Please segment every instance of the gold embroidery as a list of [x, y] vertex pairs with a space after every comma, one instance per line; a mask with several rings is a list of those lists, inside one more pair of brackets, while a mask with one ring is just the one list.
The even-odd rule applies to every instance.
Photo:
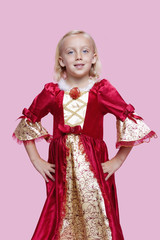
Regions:
[[48, 135], [48, 133], [46, 129], [41, 125], [41, 122], [37, 122], [33, 123], [28, 120], [26, 119], [28, 118], [22, 118], [14, 132], [15, 136], [20, 140], [23, 141], [27, 140], [31, 140], [44, 136]]
[[101, 190], [96, 178], [94, 177], [94, 173], [90, 170], [89, 163], [85, 158], [85, 154], [84, 154], [79, 146], [80, 136], [73, 134], [68, 134], [66, 140], [66, 144], [69, 149], [69, 155], [67, 156], [66, 179], [67, 185], [66, 206], [65, 204], [66, 211], [66, 215], [65, 215], [60, 233], [60, 240], [96, 240], [111, 240], [112, 238], [111, 232], [108, 219], [106, 213], [104, 201]]
[[117, 119], [116, 123], [117, 131], [117, 142], [124, 141], [128, 142], [129, 141], [136, 141], [142, 138], [148, 134], [151, 131], [149, 127], [145, 124], [143, 120], [136, 119], [137, 123], [137, 124], [133, 121], [128, 118], [128, 117], [124, 120], [126, 121], [122, 121], [118, 119]]

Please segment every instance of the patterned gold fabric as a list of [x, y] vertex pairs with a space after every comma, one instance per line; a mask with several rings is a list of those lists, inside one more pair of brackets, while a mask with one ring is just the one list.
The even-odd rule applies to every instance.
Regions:
[[14, 132], [16, 138], [22, 141], [31, 140], [41, 137], [49, 135], [47, 131], [41, 124], [41, 122], [37, 122], [33, 123], [28, 120], [26, 119], [28, 118], [22, 118]]
[[133, 141], [137, 141], [141, 139], [146, 136], [146, 135], [150, 133], [151, 130], [150, 129], [144, 122], [145, 121], [136, 119], [136, 123], [127, 117], [124, 122], [118, 119], [117, 120], [116, 124], [117, 128], [117, 142], [125, 141], [128, 142]]
[[66, 144], [69, 149], [69, 155], [67, 158], [66, 179], [67, 185], [66, 206], [65, 204], [66, 212], [61, 229], [60, 236], [60, 240], [103, 240], [111, 240], [112, 238], [111, 229], [110, 231], [109, 222], [106, 213], [104, 201], [100, 187], [93, 173], [90, 169], [89, 165], [90, 163], [85, 159], [85, 155], [79, 146], [80, 136], [81, 135], [67, 134]]

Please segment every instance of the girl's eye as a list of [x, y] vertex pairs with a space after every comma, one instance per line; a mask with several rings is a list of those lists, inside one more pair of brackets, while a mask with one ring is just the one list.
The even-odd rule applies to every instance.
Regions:
[[69, 51], [68, 54], [74, 53], [73, 52], [73, 51]]
[[[68, 54], [72, 54], [74, 52], [72, 50], [68, 52]], [[85, 53], [87, 53], [89, 51], [85, 49], [85, 50], [82, 51]]]

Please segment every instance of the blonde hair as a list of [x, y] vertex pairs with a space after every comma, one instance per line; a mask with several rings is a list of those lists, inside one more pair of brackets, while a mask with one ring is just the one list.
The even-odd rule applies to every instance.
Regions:
[[74, 30], [67, 32], [60, 40], [56, 48], [55, 60], [54, 71], [54, 77], [57, 82], [63, 77], [66, 71], [66, 68], [61, 66], [59, 63], [59, 59], [61, 52], [62, 43], [65, 37], [79, 34], [83, 34], [91, 39], [93, 45], [94, 53], [96, 53], [97, 57], [97, 60], [95, 64], [92, 64], [89, 75], [93, 77], [99, 78], [99, 76], [101, 69], [101, 63], [98, 56], [98, 53], [95, 42], [91, 36], [87, 33], [85, 31], [78, 30]]

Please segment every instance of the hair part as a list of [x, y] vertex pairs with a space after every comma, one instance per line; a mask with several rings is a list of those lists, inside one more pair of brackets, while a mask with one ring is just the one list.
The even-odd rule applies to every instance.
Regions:
[[63, 41], [67, 36], [71, 36], [75, 35], [82, 34], [90, 38], [92, 42], [94, 54], [95, 52], [96, 54], [97, 59], [95, 64], [92, 64], [89, 75], [93, 77], [99, 78], [99, 76], [101, 69], [101, 63], [99, 59], [98, 54], [97, 48], [95, 42], [91, 36], [87, 33], [85, 31], [79, 30], [73, 30], [68, 32], [67, 32], [60, 40], [57, 45], [56, 49], [55, 58], [54, 73], [54, 77], [57, 82], [64, 76], [66, 71], [66, 67], [62, 67], [59, 62], [59, 58], [61, 54], [62, 49]]

